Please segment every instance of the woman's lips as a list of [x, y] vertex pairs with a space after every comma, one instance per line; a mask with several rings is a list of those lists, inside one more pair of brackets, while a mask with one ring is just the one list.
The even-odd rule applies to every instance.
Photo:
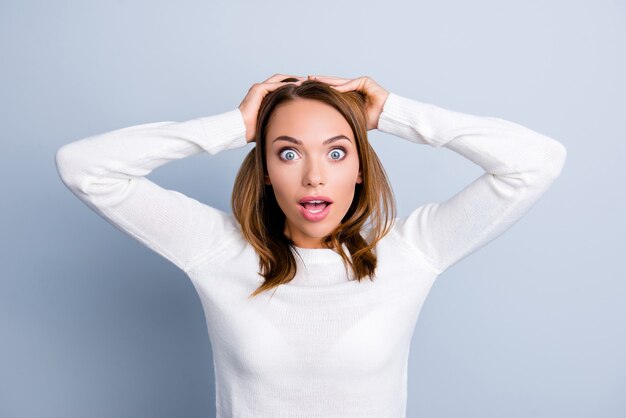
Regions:
[[[308, 209], [302, 204], [299, 204], [300, 212], [304, 218], [310, 221], [314, 222], [319, 221], [325, 218], [328, 214], [333, 203], [326, 203], [326, 205], [321, 211], [317, 212], [312, 212]], [[322, 204], [318, 206], [322, 209]], [[319, 210], [318, 208], [314, 210]]]

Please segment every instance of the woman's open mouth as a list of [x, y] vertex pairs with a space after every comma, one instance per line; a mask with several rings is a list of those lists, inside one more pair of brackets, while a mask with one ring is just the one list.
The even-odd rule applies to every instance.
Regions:
[[310, 221], [319, 221], [325, 218], [328, 214], [332, 205], [333, 204], [325, 201], [313, 201], [309, 202], [305, 202], [299, 204], [301, 215], [306, 219]]

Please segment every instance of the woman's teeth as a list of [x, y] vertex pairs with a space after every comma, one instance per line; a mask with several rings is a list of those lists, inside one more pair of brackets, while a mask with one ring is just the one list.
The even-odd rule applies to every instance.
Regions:
[[310, 202], [306, 202], [302, 204], [309, 212], [314, 213], [318, 213], [325, 209], [328, 204], [328, 203], [323, 201], [318, 203]]

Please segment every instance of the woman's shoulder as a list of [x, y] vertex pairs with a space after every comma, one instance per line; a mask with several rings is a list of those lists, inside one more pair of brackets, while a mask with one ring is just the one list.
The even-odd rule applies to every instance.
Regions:
[[[419, 246], [415, 245], [415, 235], [419, 234], [419, 228], [412, 224], [412, 220], [411, 216], [399, 216], [394, 219], [388, 231], [377, 243], [375, 249], [380, 262], [384, 263], [389, 262], [405, 262], [416, 263], [429, 269], [439, 274], [441, 272], [434, 267], [434, 264], [425, 252], [423, 252]], [[371, 228], [368, 228], [364, 233], [370, 233]], [[416, 211], [412, 211], [412, 215], [415, 215]]]

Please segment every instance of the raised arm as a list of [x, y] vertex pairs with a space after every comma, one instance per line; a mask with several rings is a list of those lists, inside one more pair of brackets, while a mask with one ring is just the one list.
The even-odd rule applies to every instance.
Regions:
[[486, 172], [444, 202], [426, 204], [415, 209], [406, 217], [397, 219], [393, 232], [408, 246], [427, 261], [433, 269], [440, 273], [500, 235], [525, 214], [548, 189], [561, 172], [566, 159], [566, 148], [559, 142], [516, 123], [493, 117], [483, 117], [446, 110], [431, 104], [419, 102], [391, 93], [386, 101], [378, 123], [378, 129], [419, 144], [426, 144], [436, 148], [445, 147], [469, 159], [483, 168]]
[[[85, 204], [117, 228], [139, 241], [186, 272], [196, 260], [218, 251], [227, 241], [227, 236], [236, 232], [236, 225], [232, 216], [176, 191], [164, 189], [145, 177], [156, 168], [171, 161], [184, 158], [205, 151], [212, 155], [224, 150], [246, 146], [246, 128], [239, 108], [220, 114], [179, 122], [168, 121], [143, 124], [120, 129], [79, 140], [62, 146], [56, 153], [57, 170], [64, 184]], [[208, 185], [217, 179], [206, 179]]]

